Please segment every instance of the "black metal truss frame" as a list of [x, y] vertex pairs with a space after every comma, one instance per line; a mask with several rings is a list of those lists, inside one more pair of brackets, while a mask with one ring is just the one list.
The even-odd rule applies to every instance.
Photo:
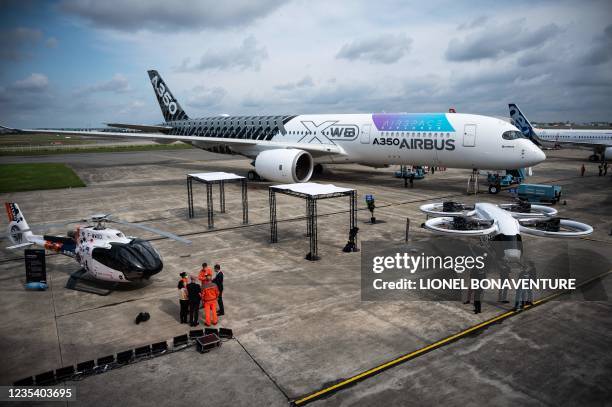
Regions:
[[269, 194], [270, 218], [270, 239], [271, 243], [278, 243], [278, 237], [276, 194], [277, 193], [305, 199], [306, 203], [307, 235], [309, 238], [309, 246], [310, 250], [305, 259], [312, 261], [319, 260], [318, 251], [317, 208], [317, 200], [345, 197], [348, 196], [350, 205], [349, 216], [349, 234], [356, 226], [356, 219], [357, 215], [356, 210], [356, 203], [357, 195], [355, 190], [316, 195], [312, 195], [281, 188], [269, 187]]
[[248, 204], [247, 183], [247, 179], [243, 178], [224, 180], [207, 181], [187, 174], [187, 186], [188, 208], [188, 218], [195, 218], [194, 204], [193, 183], [194, 180], [198, 182], [206, 185], [207, 214], [208, 222], [208, 228], [210, 229], [214, 228], [213, 192], [212, 191], [214, 184], [219, 184], [220, 213], [225, 213], [226, 209], [225, 204], [225, 183], [240, 183], [241, 185], [243, 224], [248, 224]]

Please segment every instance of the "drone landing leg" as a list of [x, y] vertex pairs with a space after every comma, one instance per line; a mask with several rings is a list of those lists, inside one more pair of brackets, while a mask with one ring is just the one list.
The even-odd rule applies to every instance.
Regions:
[[72, 273], [65, 286], [68, 289], [95, 294], [103, 296], [109, 295], [112, 291], [112, 289], [103, 288], [98, 285], [92, 280], [86, 277], [87, 272], [84, 268]]

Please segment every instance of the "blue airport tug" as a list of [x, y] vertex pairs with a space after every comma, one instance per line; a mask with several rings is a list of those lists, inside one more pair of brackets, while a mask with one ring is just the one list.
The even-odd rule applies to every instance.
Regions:
[[416, 166], [411, 169], [407, 166], [401, 166], [400, 170], [395, 172], [394, 175], [397, 178], [409, 178], [411, 174], [413, 175], [415, 180], [418, 179], [422, 179], [425, 177], [426, 173], [424, 168], [420, 166]]
[[525, 180], [526, 176], [525, 169], [520, 169], [514, 170], [506, 170], [505, 174], [491, 173], [487, 174], [488, 190], [489, 194], [496, 194], [500, 192], [504, 187], [510, 187], [513, 185], [519, 185]]
[[527, 201], [531, 203], [539, 204], [546, 203], [554, 205], [560, 200], [561, 194], [561, 186], [555, 185], [527, 184], [522, 184], [518, 186], [517, 197], [521, 200]]

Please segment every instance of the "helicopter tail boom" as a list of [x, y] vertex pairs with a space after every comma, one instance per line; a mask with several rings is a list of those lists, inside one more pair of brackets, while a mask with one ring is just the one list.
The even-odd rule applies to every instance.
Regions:
[[18, 203], [10, 203], [6, 202], [5, 206], [9, 222], [8, 230], [9, 238], [14, 245], [21, 245], [30, 242], [30, 239], [33, 235], [25, 218], [19, 208]]

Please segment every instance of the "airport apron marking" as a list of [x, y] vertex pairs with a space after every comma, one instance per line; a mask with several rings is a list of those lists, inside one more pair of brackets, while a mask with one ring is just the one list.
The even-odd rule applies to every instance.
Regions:
[[[298, 406], [307, 404], [320, 398], [326, 395], [330, 395], [348, 386], [375, 375], [383, 371], [443, 346], [483, 328], [500, 321], [521, 313], [516, 311], [508, 311], [476, 325], [407, 354], [375, 367], [358, 374], [331, 386], [325, 388], [293, 401], [292, 404]], [[566, 290], [535, 301], [532, 306], [525, 306], [524, 311], [535, 307], [573, 290]], [[576, 288], [583, 286], [612, 273], [612, 269], [599, 275], [580, 283]]]

